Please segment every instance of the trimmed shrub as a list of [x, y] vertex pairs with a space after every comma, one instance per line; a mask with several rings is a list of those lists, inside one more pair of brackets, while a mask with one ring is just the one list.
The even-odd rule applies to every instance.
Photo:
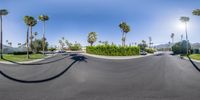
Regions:
[[[23, 55], [27, 54], [27, 51], [22, 51], [18, 52], [13, 52], [13, 55]], [[32, 54], [34, 52], [30, 51], [29, 50], [29, 54]]]
[[155, 51], [156, 50], [151, 48], [147, 48], [144, 50], [148, 53], [154, 53]]
[[125, 46], [125, 47], [113, 45], [99, 45], [95, 46], [87, 46], [86, 48], [86, 52], [90, 54], [102, 55], [109, 56], [129, 56], [138, 55], [140, 54], [140, 50], [139, 47], [131, 46]]

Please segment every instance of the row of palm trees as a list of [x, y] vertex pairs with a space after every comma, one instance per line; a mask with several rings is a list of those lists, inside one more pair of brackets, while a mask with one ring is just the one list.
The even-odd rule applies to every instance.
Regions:
[[[24, 21], [27, 26], [26, 42], [27, 52], [27, 58], [29, 58], [29, 47], [30, 46], [30, 48], [31, 52], [32, 51], [32, 47], [31, 47], [33, 39], [33, 36], [32, 29], [37, 23], [37, 21], [34, 17], [30, 16], [24, 16]], [[46, 21], [50, 20], [48, 19], [50, 18], [46, 15], [40, 15], [38, 18], [38, 20], [43, 22], [43, 35], [42, 39], [43, 43], [42, 41], [43, 55], [44, 55], [45, 44], [46, 46], [45, 42], [46, 44], [45, 40], [46, 42], [45, 34], [45, 29]], [[30, 45], [29, 46], [29, 33], [30, 31]], [[35, 33], [34, 35], [36, 35]]]
[[[189, 26], [187, 24], [190, 20], [190, 18], [185, 16], [181, 16], [183, 17], [180, 17], [180, 21], [184, 23], [185, 25], [185, 32], [187, 44], [186, 46], [187, 50], [187, 55], [188, 53], [188, 48], [189, 44], [188, 35], [188, 31], [186, 30], [188, 30], [187, 26]], [[200, 16], [200, 9], [195, 9], [197, 10], [193, 10], [192, 13], [192, 14], [196, 16]], [[172, 44], [174, 44], [174, 38], [175, 34], [173, 33], [171, 33], [171, 36], [170, 36], [172, 40]], [[183, 35], [181, 35], [181, 40], [183, 40]]]
[[[48, 15], [40, 15], [38, 18], [38, 20], [31, 16], [24, 16], [24, 21], [27, 26], [26, 42], [27, 52], [27, 58], [29, 58], [29, 48], [30, 45], [30, 50], [32, 51], [32, 47], [31, 47], [33, 40], [33, 34], [32, 29], [37, 23], [39, 21], [43, 22], [43, 38], [42, 36], [43, 43], [43, 47], [42, 45], [43, 50], [43, 54], [44, 56], [44, 52], [46, 43], [45, 40], [46, 42], [45, 34], [46, 32], [45, 31], [46, 21], [50, 20], [49, 19]], [[1, 41], [0, 48], [1, 60], [3, 57], [3, 24], [2, 26], [3, 20], [3, 16], [4, 16], [8, 15], [8, 11], [5, 9], [1, 9], [0, 12], [1, 29], [1, 34], [0, 32], [1, 37]], [[38, 33], [34, 33], [35, 37], [37, 34]], [[29, 38], [30, 38], [30, 40], [30, 44], [29, 43]], [[30, 37], [29, 34], [30, 32]]]

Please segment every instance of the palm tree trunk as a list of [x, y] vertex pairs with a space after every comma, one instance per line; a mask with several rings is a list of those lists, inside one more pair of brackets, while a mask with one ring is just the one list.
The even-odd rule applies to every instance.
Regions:
[[1, 59], [3, 59], [3, 39], [2, 41], [3, 37], [2, 38], [3, 35], [3, 31], [2, 27], [3, 29], [2, 22], [3, 24], [2, 20], [3, 22], [2, 17], [3, 16], [0, 16], [1, 24], [1, 45], [0, 43], [1, 52], [0, 50], [1, 55]]
[[125, 33], [124, 38], [124, 46], [126, 46], [126, 34], [128, 33]]
[[185, 22], [185, 26], [186, 38], [187, 43], [186, 44], [187, 52], [187, 56], [189, 54], [188, 51], [188, 50], [189, 46], [188, 48], [189, 42], [188, 44], [189, 41], [188, 40], [187, 27], [187, 22]]
[[124, 46], [124, 33], [122, 29], [122, 46]]
[[43, 21], [43, 56], [45, 53], [44, 54], [45, 49], [45, 44], [46, 46], [45, 41], [45, 21]]
[[30, 28], [31, 33], [30, 40], [31, 38], [30, 43], [30, 49], [32, 52], [32, 36], [33, 38], [32, 31], [32, 25]]
[[28, 26], [27, 31], [26, 43], [27, 49], [27, 59], [29, 59], [29, 28]]

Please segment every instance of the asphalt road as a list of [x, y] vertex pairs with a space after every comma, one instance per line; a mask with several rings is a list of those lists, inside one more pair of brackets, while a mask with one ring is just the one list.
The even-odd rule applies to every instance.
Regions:
[[[174, 56], [167, 53], [157, 55], [149, 56], [144, 58], [140, 58], [127, 60], [107, 60], [95, 58], [79, 55], [60, 55], [46, 60], [41, 62], [28, 65], [18, 65], [20, 64], [12, 65], [0, 64], [0, 100], [199, 100], [200, 96], [200, 72], [194, 66], [190, 61], [180, 59], [179, 57]], [[196, 63], [196, 67], [200, 65], [200, 64]]]

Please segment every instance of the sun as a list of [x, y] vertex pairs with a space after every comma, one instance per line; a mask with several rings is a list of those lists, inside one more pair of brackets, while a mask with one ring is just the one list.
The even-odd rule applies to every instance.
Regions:
[[184, 30], [185, 28], [185, 24], [181, 22], [177, 23], [176, 27], [181, 30]]

